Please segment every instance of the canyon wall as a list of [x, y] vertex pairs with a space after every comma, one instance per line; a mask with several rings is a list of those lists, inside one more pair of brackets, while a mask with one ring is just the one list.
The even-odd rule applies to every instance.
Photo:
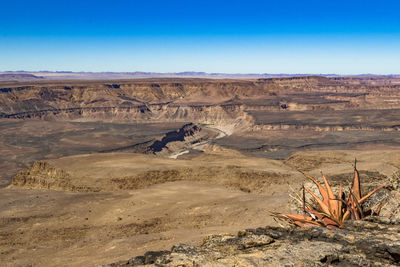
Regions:
[[365, 110], [369, 109], [380, 110], [400, 108], [400, 84], [396, 83], [377, 84], [375, 80], [359, 80], [352, 78], [342, 79], [312, 76], [308, 77], [278, 78], [250, 80], [166, 79], [115, 81], [73, 81], [17, 83], [0, 83], [0, 118], [85, 121], [132, 122], [163, 122], [170, 121], [204, 123], [230, 127], [230, 132], [234, 129], [273, 130], [310, 128], [319, 131], [362, 129], [391, 131], [399, 128], [392, 125], [378, 127], [345, 125], [325, 125], [309, 126], [280, 123], [254, 123], [257, 119], [251, 111], [266, 112], [275, 112], [284, 118], [287, 112], [304, 111], [317, 111]]

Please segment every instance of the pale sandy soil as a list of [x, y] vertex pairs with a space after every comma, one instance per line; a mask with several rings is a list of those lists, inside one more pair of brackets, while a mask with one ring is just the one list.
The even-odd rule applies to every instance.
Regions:
[[226, 232], [233, 233], [243, 228], [275, 224], [267, 212], [267, 210], [286, 210], [288, 199], [286, 189], [283, 185], [271, 185], [268, 194], [262, 195], [250, 194], [220, 186], [203, 184], [195, 182], [180, 181], [162, 184], [139, 190], [108, 193], [78, 193], [41, 190], [1, 189], [0, 215], [2, 222], [0, 233], [1, 239], [0, 253], [1, 261], [8, 266], [34, 264], [34, 266], [89, 266], [93, 264], [108, 263], [144, 253], [149, 250], [159, 250], [168, 249], [173, 245], [181, 242], [197, 244], [207, 235]]

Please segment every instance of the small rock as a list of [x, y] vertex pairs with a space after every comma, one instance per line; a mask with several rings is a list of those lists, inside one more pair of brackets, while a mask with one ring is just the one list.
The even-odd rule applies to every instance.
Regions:
[[274, 242], [274, 239], [268, 236], [264, 235], [260, 236], [255, 236], [242, 238], [242, 246], [245, 250], [246, 249], [254, 247], [264, 246], [270, 244]]

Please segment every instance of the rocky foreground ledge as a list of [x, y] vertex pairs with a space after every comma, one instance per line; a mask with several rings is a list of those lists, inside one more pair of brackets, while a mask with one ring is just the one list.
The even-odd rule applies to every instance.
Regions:
[[383, 218], [372, 218], [368, 221], [354, 221], [346, 223], [346, 229], [340, 230], [333, 230], [322, 228], [294, 228], [272, 227], [242, 230], [236, 235], [213, 235], [205, 238], [202, 244], [198, 247], [182, 244], [175, 246], [169, 251], [148, 252], [141, 256], [111, 264], [105, 266], [241, 266], [380, 266], [400, 266], [400, 222]]

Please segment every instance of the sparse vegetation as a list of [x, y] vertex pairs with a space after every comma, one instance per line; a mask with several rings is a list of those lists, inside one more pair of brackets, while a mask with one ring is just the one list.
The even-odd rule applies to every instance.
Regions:
[[[338, 195], [336, 197], [327, 179], [322, 173], [325, 188], [314, 178], [309, 175], [303, 174], [316, 185], [322, 198], [321, 198], [311, 190], [303, 186], [303, 193], [302, 197], [296, 196], [297, 200], [302, 203], [303, 216], [299, 214], [277, 213], [271, 213], [277, 218], [282, 219], [290, 223], [290, 224], [302, 227], [313, 226], [332, 228], [335, 229], [340, 228], [344, 228], [344, 221], [351, 219], [354, 220], [362, 220], [365, 216], [372, 215], [378, 215], [382, 205], [382, 201], [375, 210], [363, 208], [363, 203], [377, 191], [386, 186], [385, 184], [376, 188], [362, 197], [361, 190], [361, 184], [358, 170], [357, 169], [355, 160], [354, 169], [354, 176], [352, 186], [349, 190], [347, 196], [344, 194], [342, 183], [340, 183]], [[305, 190], [312, 196], [308, 201], [305, 196]]]

